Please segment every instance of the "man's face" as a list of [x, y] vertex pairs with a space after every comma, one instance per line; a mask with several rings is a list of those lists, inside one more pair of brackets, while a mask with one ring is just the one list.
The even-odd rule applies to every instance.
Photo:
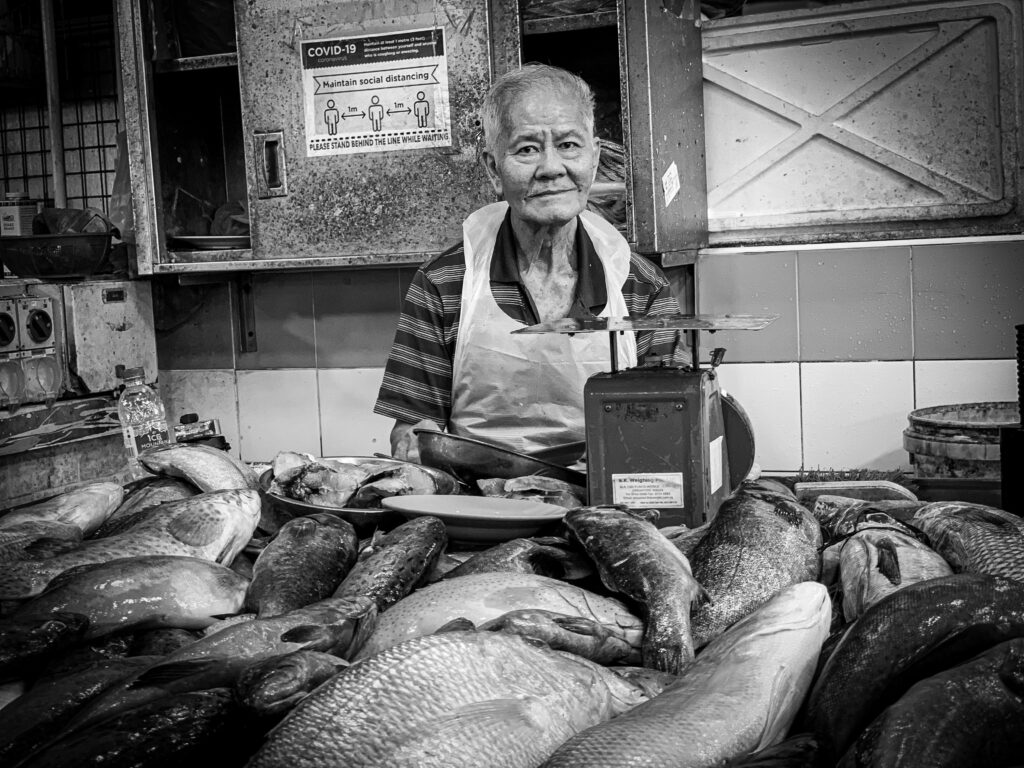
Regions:
[[560, 91], [539, 89], [522, 97], [513, 105], [507, 132], [494, 142], [492, 150], [484, 153], [484, 164], [494, 189], [510, 206], [513, 218], [537, 227], [558, 226], [571, 221], [585, 208], [589, 190], [595, 176], [599, 158], [599, 147], [580, 105]]

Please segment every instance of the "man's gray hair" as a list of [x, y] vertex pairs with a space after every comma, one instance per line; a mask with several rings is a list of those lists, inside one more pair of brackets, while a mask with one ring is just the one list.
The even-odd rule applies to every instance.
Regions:
[[579, 104], [589, 131], [594, 132], [594, 97], [590, 86], [579, 76], [560, 68], [543, 64], [527, 64], [519, 69], [503, 74], [493, 83], [484, 100], [481, 110], [485, 147], [490, 151], [494, 151], [496, 138], [511, 128], [511, 109], [522, 96], [529, 92], [542, 89], [565, 95]]

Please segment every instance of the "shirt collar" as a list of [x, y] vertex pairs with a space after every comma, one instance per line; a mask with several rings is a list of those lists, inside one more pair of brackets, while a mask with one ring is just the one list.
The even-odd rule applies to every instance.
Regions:
[[[591, 240], [584, 227], [581, 220], [577, 218], [575, 241], [576, 268], [578, 275], [576, 295], [576, 304], [589, 309], [593, 315], [602, 310], [607, 302], [607, 292], [603, 266]], [[522, 285], [522, 279], [516, 254], [515, 238], [511, 223], [511, 212], [509, 210], [499, 229], [491, 261], [490, 278], [492, 282], [517, 284]]]

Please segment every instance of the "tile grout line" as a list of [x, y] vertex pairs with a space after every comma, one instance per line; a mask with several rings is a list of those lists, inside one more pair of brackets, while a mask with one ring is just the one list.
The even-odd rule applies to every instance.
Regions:
[[321, 404], [319, 359], [318, 355], [317, 330], [316, 295], [316, 291], [313, 282], [313, 273], [309, 273], [309, 285], [311, 305], [312, 325], [312, 337], [314, 356], [313, 367], [314, 373], [315, 399], [317, 418], [319, 456], [324, 456], [324, 431], [323, 416]]
[[804, 433], [804, 403], [802, 359], [800, 297], [799, 268], [799, 252], [794, 252], [794, 284], [795, 310], [795, 320], [797, 339], [797, 348], [798, 398], [800, 432], [799, 436], [800, 448], [800, 470], [804, 471], [806, 460]]
[[912, 409], [917, 410], [917, 392], [916, 343], [915, 299], [914, 280], [914, 247], [912, 244], [909, 248], [909, 293], [910, 312], [909, 321], [910, 325], [911, 347], [912, 395]]

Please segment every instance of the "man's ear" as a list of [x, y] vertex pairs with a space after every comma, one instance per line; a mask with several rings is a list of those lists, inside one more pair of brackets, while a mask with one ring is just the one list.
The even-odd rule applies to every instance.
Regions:
[[592, 185], [595, 182], [599, 166], [602, 148], [600, 139], [595, 135], [593, 139], [595, 150], [595, 155], [593, 176], [591, 181]]
[[492, 187], [500, 199], [502, 196], [502, 181], [497, 169], [497, 162], [493, 153], [485, 148], [479, 155], [479, 164], [483, 167]]

